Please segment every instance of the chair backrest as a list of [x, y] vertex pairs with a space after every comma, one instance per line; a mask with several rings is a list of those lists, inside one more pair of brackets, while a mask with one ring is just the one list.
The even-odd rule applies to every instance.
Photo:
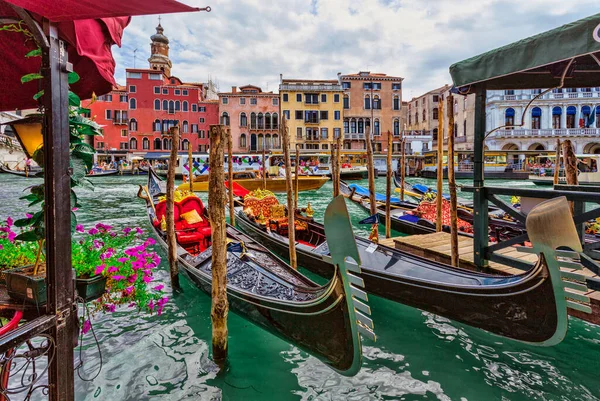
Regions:
[[[163, 216], [166, 216], [166, 201], [164, 200], [156, 204], [155, 208], [156, 210], [156, 215], [157, 219], [159, 222], [161, 221]], [[180, 207], [177, 203], [174, 203], [174, 220], [177, 221], [179, 220], [181, 212]]]
[[192, 210], [196, 210], [200, 216], [203, 216], [205, 212], [205, 208], [201, 199], [195, 196], [188, 196], [179, 202], [180, 212], [181, 214], [188, 212]]

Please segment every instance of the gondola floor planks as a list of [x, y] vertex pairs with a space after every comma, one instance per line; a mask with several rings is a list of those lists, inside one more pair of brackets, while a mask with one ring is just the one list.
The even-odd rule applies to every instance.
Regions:
[[[448, 264], [450, 263], [450, 234], [445, 232], [436, 232], [436, 233], [380, 239], [380, 244], [388, 246], [436, 261]], [[591, 314], [584, 313], [571, 309], [567, 309], [570, 315], [595, 324], [600, 324], [600, 291], [590, 290], [584, 293], [568, 290], [575, 293], [589, 297], [592, 310]], [[459, 237], [460, 267], [476, 270], [473, 258], [473, 239], [468, 237]], [[536, 255], [518, 251], [514, 246], [497, 251], [498, 254], [533, 263], [538, 259]], [[489, 261], [489, 271], [494, 274], [505, 275], [520, 274], [521, 270], [503, 264]], [[576, 273], [588, 277], [598, 277], [595, 273], [585, 268], [579, 270], [562, 267], [560, 271]]]

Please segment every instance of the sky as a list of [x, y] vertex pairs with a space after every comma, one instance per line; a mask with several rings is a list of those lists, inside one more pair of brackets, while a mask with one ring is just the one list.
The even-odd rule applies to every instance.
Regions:
[[[220, 91], [231, 91], [231, 86], [256, 85], [265, 90], [277, 91], [280, 73], [285, 78], [320, 79], [335, 79], [339, 71], [345, 74], [368, 71], [403, 77], [403, 99], [408, 100], [452, 81], [447, 69], [453, 63], [518, 40], [600, 12], [597, 0], [416, 0], [179, 0], [186, 4], [198, 7], [211, 6], [212, 12], [161, 15], [164, 34], [170, 39], [170, 57], [173, 63], [172, 74], [187, 82], [206, 82], [209, 78], [218, 83]], [[125, 68], [135, 67], [148, 67], [150, 36], [155, 33], [158, 16], [134, 17], [124, 34], [122, 48], [114, 48], [117, 83], [125, 84]]]

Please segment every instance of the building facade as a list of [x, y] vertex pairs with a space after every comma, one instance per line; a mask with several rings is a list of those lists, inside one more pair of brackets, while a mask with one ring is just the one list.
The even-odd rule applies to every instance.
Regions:
[[[561, 140], [570, 139], [574, 144], [576, 153], [583, 154], [600, 153], [600, 88], [568, 88], [566, 89], [555, 89], [534, 100], [534, 98], [544, 92], [543, 90], [511, 90], [489, 91], [487, 97], [487, 131], [504, 126], [509, 126], [497, 130], [490, 134], [485, 144], [492, 150], [555, 150], [557, 138]], [[533, 100], [532, 104], [526, 109], [527, 104]]]
[[233, 86], [231, 92], [218, 92], [220, 123], [227, 125], [230, 129], [232, 139], [233, 151], [237, 153], [251, 153], [281, 149], [279, 129], [280, 116], [279, 111], [279, 95], [272, 92], [263, 92], [261, 88], [253, 85], [248, 85], [238, 88]]
[[155, 34], [151, 36], [151, 55], [149, 59], [149, 69], [126, 69], [126, 86], [116, 88], [110, 93], [100, 97], [90, 105], [91, 113], [99, 124], [103, 125], [103, 136], [94, 138], [94, 146], [100, 159], [110, 159], [140, 156], [151, 159], [165, 155], [173, 146], [169, 129], [177, 124], [180, 128], [180, 140], [177, 146], [179, 150], [186, 151], [191, 146], [194, 152], [207, 152], [209, 141], [208, 132], [210, 124], [217, 124], [219, 120], [218, 101], [205, 100], [203, 83], [186, 83], [171, 74], [172, 64], [168, 56], [169, 48], [169, 41], [159, 23]]
[[342, 132], [343, 126], [343, 93], [341, 84], [339, 80], [313, 80], [285, 79], [281, 76], [279, 89], [281, 113], [285, 116], [289, 130], [291, 149], [295, 149], [297, 143], [302, 150], [315, 150], [328, 151], [331, 145]]
[[373, 147], [376, 152], [387, 152], [388, 131], [398, 139], [403, 126], [402, 115], [402, 84], [403, 78], [391, 76], [385, 74], [362, 71], [356, 74], [339, 75], [343, 91], [344, 131], [344, 148], [361, 150], [366, 149], [366, 133], [371, 125]]

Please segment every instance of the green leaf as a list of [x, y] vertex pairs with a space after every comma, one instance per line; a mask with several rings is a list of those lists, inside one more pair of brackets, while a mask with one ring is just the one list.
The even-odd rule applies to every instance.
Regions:
[[78, 202], [78, 198], [76, 193], [72, 188], [70, 197], [71, 203], [71, 207], [73, 208], [78, 207], [76, 208], [80, 207], [79, 203]]
[[44, 190], [45, 192], [44, 184], [41, 184], [30, 187], [30, 191], [32, 193], [39, 197], [37, 198], [43, 199], [44, 197]]
[[82, 188], [94, 191], [94, 186], [92, 182], [88, 179], [86, 178], [82, 178], [78, 183]]
[[43, 77], [41, 74], [37, 73], [29, 73], [31, 74], [27, 74], [21, 77], [21, 81], [22, 83], [26, 83], [35, 80], [42, 79]]
[[16, 227], [26, 227], [30, 226], [33, 222], [33, 218], [22, 218], [24, 219], [19, 219], [13, 222]]
[[34, 227], [39, 227], [43, 226], [44, 222], [44, 219], [45, 215], [44, 210], [43, 210], [36, 212], [31, 219], [32, 221], [31, 226]]
[[29, 52], [25, 55], [26, 58], [33, 57], [40, 57], [42, 54], [40, 47]]
[[41, 236], [40, 237], [38, 230], [34, 230], [32, 231], [27, 231], [20, 234], [15, 237], [15, 240], [23, 241], [27, 242], [32, 241], [37, 241], [45, 237]]
[[96, 150], [86, 143], [80, 143], [72, 147], [71, 153], [71, 158], [78, 158], [83, 160], [88, 170], [91, 170], [93, 163], [93, 158]]
[[35, 194], [30, 194], [23, 196], [18, 199], [22, 200], [26, 200], [30, 202], [37, 200], [38, 200], [38, 196]]
[[80, 80], [80, 76], [75, 72], [69, 72], [68, 77], [68, 82], [69, 84], [73, 84], [79, 81]]
[[69, 91], [68, 95], [69, 101], [69, 105], [72, 106], [76, 107], [80, 106], [81, 102], [81, 101], [78, 95], [71, 91]]
[[44, 95], [44, 90], [40, 90], [40, 91], [36, 93], [33, 97], [34, 100], [38, 100], [40, 98]]
[[74, 233], [76, 229], [77, 223], [77, 218], [74, 212], [71, 212], [71, 232]]
[[80, 180], [85, 177], [87, 172], [86, 163], [84, 159], [76, 155], [72, 154], [71, 156], [70, 163], [73, 173], [71, 177], [75, 183], [79, 183]]
[[40, 199], [33, 201], [27, 206], [30, 207], [31, 207], [39, 203], [43, 202], [43, 199]]
[[[34, 151], [34, 153], [32, 157], [35, 162], [41, 167], [43, 168], [44, 166], [44, 148], [45, 147], [41, 146]], [[43, 172], [41, 172], [43, 179]]]

